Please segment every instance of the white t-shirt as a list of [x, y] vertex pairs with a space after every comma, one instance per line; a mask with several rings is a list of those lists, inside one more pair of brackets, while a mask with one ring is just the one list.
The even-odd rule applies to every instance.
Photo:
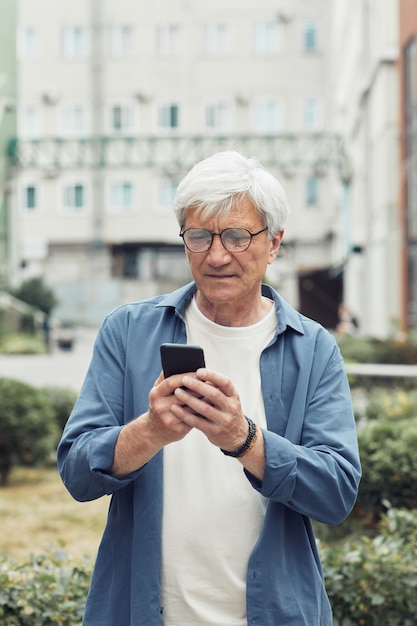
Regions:
[[[219, 449], [211, 444], [201, 432], [194, 429], [182, 440], [166, 446], [164, 453], [164, 496], [162, 548], [162, 600], [165, 626], [247, 626], [246, 613], [246, 577], [248, 560], [260, 532], [267, 502], [251, 487], [238, 460], [223, 455]], [[275, 307], [257, 324], [245, 327], [226, 327], [213, 323], [200, 312], [194, 300], [185, 313], [188, 343], [201, 345], [204, 349], [207, 368], [221, 372], [231, 379], [239, 394], [244, 413], [263, 428], [266, 422], [261, 387], [259, 364], [260, 353], [276, 333], [277, 321]]]

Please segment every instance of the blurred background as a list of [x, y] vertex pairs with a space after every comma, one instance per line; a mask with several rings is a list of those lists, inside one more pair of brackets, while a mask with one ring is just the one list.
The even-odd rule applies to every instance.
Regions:
[[107, 516], [108, 498], [81, 504], [71, 500], [56, 471], [56, 447], [87, 370], [98, 325], [116, 306], [174, 289], [191, 279], [171, 205], [179, 181], [194, 163], [224, 148], [237, 149], [260, 160], [284, 185], [291, 207], [282, 252], [265, 276], [293, 306], [334, 332], [347, 366], [364, 473], [354, 513], [338, 528], [317, 528], [324, 571], [337, 625], [377, 624], [381, 626], [415, 625], [417, 612], [417, 386], [417, 0], [0, 0], [0, 516], [1, 626], [12, 623], [35, 626], [52, 623], [80, 624], [91, 567], [62, 559], [65, 544], [76, 559], [95, 554]]
[[62, 334], [74, 325], [96, 327], [110, 310], [121, 304], [173, 289], [190, 279], [172, 206], [178, 181], [195, 162], [223, 148], [234, 148], [256, 157], [284, 184], [292, 210], [286, 229], [283, 251], [266, 277], [297, 309], [331, 329], [347, 321], [358, 334], [378, 338], [415, 334], [417, 327], [417, 3], [413, 0], [123, 0], [2, 0], [0, 20], [0, 295], [3, 315], [26, 315], [19, 295], [34, 284], [52, 298], [39, 311], [46, 335], [58, 320]]

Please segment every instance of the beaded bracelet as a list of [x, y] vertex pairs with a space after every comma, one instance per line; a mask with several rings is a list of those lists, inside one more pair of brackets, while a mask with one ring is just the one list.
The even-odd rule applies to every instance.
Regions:
[[257, 434], [257, 427], [255, 423], [249, 418], [245, 416], [249, 426], [249, 430], [247, 438], [243, 445], [236, 450], [231, 452], [221, 449], [221, 452], [226, 455], [234, 458], [238, 458], [244, 455], [252, 447], [256, 440]]
[[240, 455], [239, 454], [239, 458], [243, 457], [245, 455], [251, 450], [255, 443], [256, 442], [259, 430], [257, 426], [255, 424], [255, 432], [252, 440], [248, 448]]

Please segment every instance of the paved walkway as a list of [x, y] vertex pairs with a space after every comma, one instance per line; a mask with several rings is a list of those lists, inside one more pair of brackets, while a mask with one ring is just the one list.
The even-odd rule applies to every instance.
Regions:
[[41, 355], [0, 355], [0, 377], [16, 379], [37, 386], [54, 386], [67, 387], [79, 392], [91, 358], [94, 340], [97, 333], [96, 329], [83, 329], [77, 330], [75, 343], [72, 351], [62, 351], [55, 346], [51, 354]]
[[[83, 328], [77, 331], [75, 345], [71, 351], [62, 351], [55, 347], [51, 354], [45, 355], [0, 355], [0, 377], [8, 377], [38, 386], [61, 386], [71, 388], [77, 391], [81, 388], [91, 357], [94, 340], [97, 333], [96, 329]], [[347, 373], [374, 377], [376, 376], [387, 377], [417, 377], [417, 366], [381, 364], [346, 364]]]

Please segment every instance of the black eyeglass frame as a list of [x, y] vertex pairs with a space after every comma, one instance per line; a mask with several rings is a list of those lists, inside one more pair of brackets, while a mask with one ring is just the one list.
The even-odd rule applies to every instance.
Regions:
[[[268, 225], [260, 230], [254, 233], [245, 228], [241, 227], [233, 228], [233, 227], [225, 229], [219, 233], [215, 233], [203, 228], [190, 228], [180, 231], [179, 235], [183, 240], [184, 244], [189, 251], [196, 254], [205, 253], [209, 251], [213, 243], [214, 236], [219, 236], [221, 240], [223, 247], [229, 252], [233, 254], [239, 253], [243, 252], [247, 250], [251, 244], [253, 237], [254, 237], [268, 230]], [[208, 233], [211, 237], [211, 241], [207, 249], [197, 251], [193, 250], [188, 246], [186, 241], [184, 237], [185, 233], [191, 230], [195, 230], [204, 231]], [[232, 231], [235, 230], [241, 230], [247, 232], [250, 238], [246, 247], [239, 250], [229, 250], [226, 246], [222, 236], [228, 231]]]

